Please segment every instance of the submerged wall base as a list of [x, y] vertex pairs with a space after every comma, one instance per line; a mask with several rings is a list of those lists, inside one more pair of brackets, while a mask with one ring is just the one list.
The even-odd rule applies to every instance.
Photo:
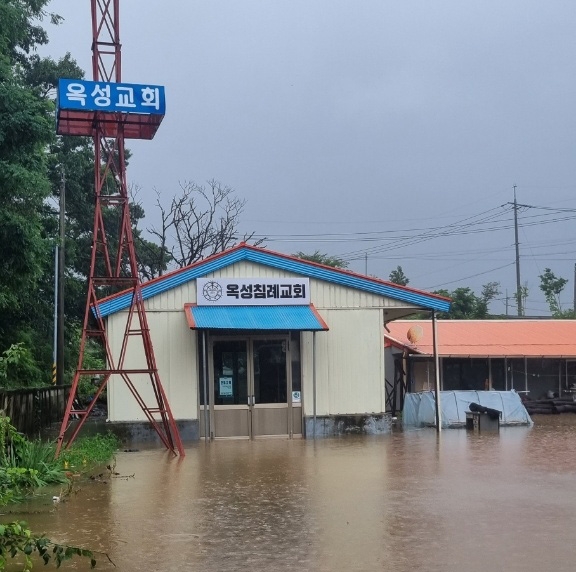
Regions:
[[[106, 422], [106, 429], [110, 430], [120, 438], [123, 444], [148, 443], [154, 443], [161, 444], [161, 440], [156, 432], [149, 422]], [[177, 420], [176, 423], [182, 442], [194, 441], [199, 439], [199, 420]]]
[[[349, 434], [368, 435], [386, 434], [392, 432], [392, 416], [389, 412], [380, 414], [344, 415], [308, 417], [304, 417], [304, 437], [308, 439], [330, 437]], [[121, 440], [122, 447], [129, 448], [143, 444], [163, 446], [157, 434], [148, 421], [118, 422], [108, 422], [103, 419], [94, 419], [85, 423], [79, 435], [84, 436], [111, 431]], [[177, 424], [183, 443], [200, 440], [200, 433], [199, 420], [178, 420]], [[73, 431], [73, 426], [69, 429]]]
[[350, 415], [321, 416], [304, 418], [305, 430], [305, 435], [306, 439], [329, 437], [348, 434], [361, 434], [370, 435], [391, 433], [392, 427], [392, 416], [389, 412], [380, 414]]
[[[111, 432], [119, 438], [123, 447], [132, 448], [132, 446], [145, 443], [163, 446], [163, 445], [158, 435], [149, 422], [145, 421], [121, 422], [108, 422], [103, 419], [89, 420], [85, 423], [80, 432], [80, 437], [101, 433]], [[176, 422], [182, 442], [194, 441], [199, 439], [199, 420], [177, 420]]]

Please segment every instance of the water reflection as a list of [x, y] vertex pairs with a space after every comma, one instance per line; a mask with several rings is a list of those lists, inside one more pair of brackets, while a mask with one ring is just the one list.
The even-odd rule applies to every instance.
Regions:
[[[53, 507], [48, 499], [36, 504], [37, 513], [23, 515], [35, 530], [42, 530], [57, 540], [94, 547], [109, 552], [120, 572], [148, 570], [277, 571], [393, 570], [399, 572], [518, 570], [523, 572], [573, 569], [573, 532], [576, 528], [576, 496], [573, 491], [576, 471], [576, 430], [571, 426], [536, 426], [532, 428], [507, 428], [496, 434], [475, 434], [460, 430], [445, 430], [439, 437], [430, 429], [376, 437], [351, 437], [313, 442], [302, 440], [224, 441], [190, 446], [185, 460], [174, 459], [162, 450], [118, 454], [117, 471], [130, 477], [87, 485], [68, 502]], [[97, 568], [107, 570], [113, 568], [100, 558]]]

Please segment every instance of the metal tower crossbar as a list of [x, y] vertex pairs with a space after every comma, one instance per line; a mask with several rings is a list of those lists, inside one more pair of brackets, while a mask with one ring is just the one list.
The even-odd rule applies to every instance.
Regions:
[[[116, 383], [123, 381], [167, 449], [182, 456], [185, 454], [178, 430], [159, 376], [141, 289], [130, 215], [130, 206], [126, 175], [124, 127], [128, 114], [115, 113], [116, 128], [113, 137], [105, 135], [104, 114], [96, 114], [96, 121], [91, 119], [95, 156], [94, 178], [95, 200], [93, 235], [87, 297], [78, 362], [57, 443], [57, 455], [72, 444], [113, 375]], [[91, 0], [93, 41], [92, 46], [93, 78], [95, 82], [121, 82], [121, 46], [119, 36], [119, 0]], [[115, 355], [111, 350], [106, 330], [106, 323], [99, 311], [99, 302], [103, 297], [121, 291], [128, 291], [131, 295], [131, 305], [126, 313], [121, 349]], [[84, 356], [89, 338], [97, 340], [104, 349], [106, 369], [84, 369]], [[92, 401], [84, 408], [78, 405], [78, 386], [81, 378], [86, 376], [97, 380]], [[141, 368], [126, 367], [129, 343], [140, 342], [145, 356], [145, 366]], [[105, 121], [110, 124], [110, 114], [106, 114]]]

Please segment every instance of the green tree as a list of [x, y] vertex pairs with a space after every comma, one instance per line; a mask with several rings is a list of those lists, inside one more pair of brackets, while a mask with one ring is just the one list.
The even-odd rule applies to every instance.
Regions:
[[440, 313], [439, 317], [443, 319], [486, 319], [490, 317], [489, 310], [489, 302], [497, 296], [500, 292], [498, 282], [490, 282], [482, 286], [482, 292], [480, 296], [476, 295], [469, 287], [461, 287], [454, 290], [450, 291], [444, 289], [433, 292], [452, 299], [451, 306], [449, 313]]
[[438, 317], [442, 319], [473, 319], [477, 317], [478, 298], [469, 287], [461, 287], [451, 291], [441, 289], [433, 292], [436, 294], [451, 298], [451, 306], [449, 313], [439, 313]]
[[486, 283], [482, 287], [481, 293], [477, 300], [477, 306], [476, 313], [480, 319], [489, 317], [489, 303], [501, 293], [500, 288], [500, 283], [495, 281]]
[[0, 310], [2, 317], [0, 324], [0, 350], [9, 348], [13, 343], [27, 341], [35, 335], [29, 323], [31, 310], [29, 303], [33, 301], [43, 277], [45, 261], [50, 259], [51, 242], [46, 234], [46, 218], [48, 214], [45, 204], [50, 192], [45, 151], [53, 136], [52, 105], [33, 87], [25, 83], [24, 77], [32, 65], [30, 53], [39, 44], [46, 43], [46, 35], [38, 23], [45, 16], [43, 8], [47, 1], [0, 0], [0, 245]]
[[529, 290], [527, 282], [526, 282], [520, 287], [520, 291], [518, 293], [517, 291], [513, 293], [512, 297], [515, 301], [517, 306], [520, 306], [519, 300], [519, 296], [520, 298], [521, 305], [522, 311], [522, 315], [525, 315], [526, 300], [527, 300], [529, 294]]
[[544, 294], [550, 309], [552, 316], [556, 318], [570, 318], [574, 317], [574, 310], [569, 310], [563, 311], [561, 305], [560, 295], [568, 282], [568, 280], [561, 277], [557, 277], [550, 268], [546, 268], [543, 274], [539, 275], [540, 281], [539, 288]]
[[40, 45], [46, 44], [48, 40], [46, 32], [40, 24], [44, 18], [49, 17], [53, 25], [58, 23], [62, 20], [58, 15], [47, 13], [44, 9], [50, 0], [0, 0], [0, 58], [7, 61], [12, 65], [27, 69], [30, 65], [31, 53]]
[[[69, 54], [57, 61], [39, 56], [35, 51], [38, 46], [46, 43], [48, 38], [41, 24], [48, 17], [56, 24], [61, 18], [44, 12], [49, 0], [0, 0], [0, 244], [0, 313], [0, 353], [19, 343], [30, 352], [27, 368], [20, 368], [21, 374], [11, 374], [11, 384], [25, 385], [49, 382], [51, 374], [54, 283], [54, 247], [58, 239], [58, 211], [49, 200], [50, 194], [58, 199], [62, 169], [68, 172], [68, 205], [72, 211], [79, 205], [92, 205], [93, 201], [79, 190], [93, 187], [93, 163], [89, 138], [80, 144], [70, 138], [56, 138], [53, 98], [58, 77], [83, 77], [83, 73]], [[66, 280], [66, 307], [72, 311], [67, 317], [67, 339], [73, 339], [69, 329], [77, 326], [78, 317], [83, 315], [85, 296], [75, 261], [75, 252], [81, 252], [74, 234], [67, 243], [67, 252], [72, 262]], [[77, 159], [80, 153], [86, 169], [80, 169]], [[92, 220], [87, 223], [91, 233]]]
[[292, 255], [300, 259], [325, 265], [337, 268], [347, 268], [348, 263], [341, 258], [337, 256], [333, 256], [323, 253], [318, 250], [311, 254], [307, 254], [300, 251]]
[[402, 266], [399, 265], [395, 270], [391, 271], [389, 277], [389, 281], [396, 284], [403, 286], [407, 286], [409, 282], [408, 277], [404, 273]]
[[494, 281], [486, 283], [482, 286], [481, 297], [486, 303], [488, 303], [498, 296], [501, 292], [500, 287], [500, 283]]

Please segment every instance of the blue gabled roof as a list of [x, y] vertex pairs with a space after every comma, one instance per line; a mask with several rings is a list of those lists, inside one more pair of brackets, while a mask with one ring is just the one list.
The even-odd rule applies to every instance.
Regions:
[[[450, 307], [450, 301], [443, 297], [343, 270], [330, 267], [267, 250], [262, 248], [242, 244], [228, 250], [143, 284], [141, 288], [143, 300], [145, 300], [196, 279], [241, 261], [247, 261], [289, 272], [405, 302], [426, 309], [447, 312]], [[99, 307], [101, 316], [105, 317], [129, 307], [132, 299], [132, 290], [100, 300]]]

